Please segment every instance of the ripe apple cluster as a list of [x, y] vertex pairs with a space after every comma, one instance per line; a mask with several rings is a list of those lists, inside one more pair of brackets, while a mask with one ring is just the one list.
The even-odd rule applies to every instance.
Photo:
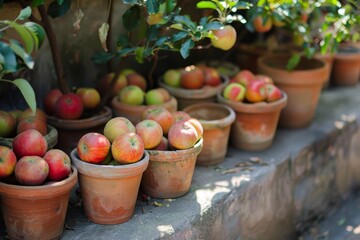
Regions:
[[142, 137], [145, 144], [145, 149], [158, 150], [164, 151], [169, 150], [178, 150], [192, 148], [198, 140], [202, 138], [203, 132], [203, 128], [199, 120], [192, 118], [184, 111], [176, 111], [172, 113], [162, 106], [150, 106], [142, 113], [142, 121], [136, 125], [136, 132]]
[[[133, 85], [138, 86], [141, 90], [145, 92], [147, 89], [147, 82], [145, 78], [139, 73], [132, 69], [128, 68], [126, 68], [121, 71], [118, 78], [117, 79], [114, 86], [111, 91], [111, 96], [114, 97], [118, 95], [121, 90], [127, 86]], [[112, 73], [108, 73], [100, 79], [99, 83], [97, 87], [97, 88], [101, 95], [104, 95], [107, 90], [108, 90], [112, 80], [114, 78], [115, 74], [116, 73], [110, 72]]]
[[160, 105], [166, 102], [170, 101], [171, 97], [170, 93], [164, 88], [155, 88], [150, 90], [146, 92], [139, 87], [140, 86], [133, 85], [129, 85], [120, 90], [118, 94], [118, 100], [122, 103], [128, 104], [131, 105]]
[[233, 77], [228, 85], [226, 85], [222, 93], [223, 97], [226, 99], [234, 101], [253, 103], [260, 102], [272, 102], [282, 98], [282, 93], [280, 89], [276, 86], [271, 78], [265, 75], [254, 75], [251, 71], [247, 70], [241, 70]]
[[23, 110], [15, 110], [8, 112], [4, 111], [0, 111], [0, 137], [12, 137], [25, 131], [25, 130], [34, 129], [40, 132], [44, 137], [48, 133], [47, 124], [47, 120], [45, 112], [40, 109], [36, 109], [34, 113], [30, 108]]
[[221, 84], [221, 78], [220, 74], [216, 68], [201, 64], [196, 65], [191, 65], [184, 68], [174, 69], [170, 69], [165, 72], [163, 76], [163, 82], [168, 86], [177, 88], [192, 89], [199, 89], [205, 86], [209, 86], [213, 87], [217, 86]]
[[100, 104], [101, 98], [99, 93], [97, 89], [88, 87], [84, 88], [78, 88], [75, 93], [70, 93], [64, 94], [57, 88], [52, 90], [47, 93], [44, 99], [44, 104], [45, 112], [50, 115], [54, 115], [62, 119], [80, 119], [84, 111], [97, 108], [96, 107]]
[[40, 132], [31, 128], [17, 135], [16, 136], [13, 141], [13, 149], [4, 146], [0, 146], [0, 179], [8, 182], [11, 177], [15, 178], [15, 183], [30, 186], [37, 186], [45, 184], [49, 184], [66, 179], [71, 174], [71, 162], [69, 157], [66, 153], [59, 149], [47, 149], [47, 142]]

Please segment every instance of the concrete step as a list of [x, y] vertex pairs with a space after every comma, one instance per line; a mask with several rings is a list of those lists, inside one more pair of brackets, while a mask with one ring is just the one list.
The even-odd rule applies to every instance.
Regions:
[[[293, 130], [279, 128], [273, 144], [269, 149], [259, 152], [247, 152], [236, 149], [230, 146], [225, 161], [217, 167], [196, 167], [190, 192], [184, 196], [174, 199], [151, 199], [146, 202], [138, 201], [134, 216], [126, 223], [108, 226], [95, 224], [87, 220], [78, 201], [73, 202], [69, 208], [65, 228], [62, 239], [209, 239], [275, 240], [295, 239], [309, 227], [309, 222], [318, 216], [328, 212], [333, 203], [346, 198], [353, 188], [360, 186], [360, 131], [359, 127], [360, 115], [360, 86], [354, 87], [327, 89], [322, 93], [315, 119], [309, 127]], [[3, 225], [0, 229], [0, 236], [6, 235]]]

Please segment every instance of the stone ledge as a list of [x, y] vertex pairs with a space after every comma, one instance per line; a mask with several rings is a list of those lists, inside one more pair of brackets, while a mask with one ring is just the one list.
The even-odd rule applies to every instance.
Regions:
[[[327, 210], [331, 202], [346, 198], [353, 187], [359, 186], [360, 180], [360, 146], [360, 131], [359, 127], [360, 115], [360, 87], [325, 89], [321, 97], [314, 121], [310, 127], [294, 130], [279, 129], [272, 146], [264, 152], [246, 152], [230, 147], [225, 161], [217, 167], [196, 167], [190, 192], [182, 197], [170, 200], [150, 199], [163, 205], [157, 206], [138, 201], [134, 216], [128, 222], [117, 225], [98, 225], [87, 220], [80, 206], [70, 206], [62, 239], [203, 239], [277, 239], [296, 239], [296, 233], [306, 228], [308, 221], [318, 214]], [[247, 171], [238, 171], [236, 164], [249, 161], [251, 157], [257, 157], [268, 164], [256, 164]]]

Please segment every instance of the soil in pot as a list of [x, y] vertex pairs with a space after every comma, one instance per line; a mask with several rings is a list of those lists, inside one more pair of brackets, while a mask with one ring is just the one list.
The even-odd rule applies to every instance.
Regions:
[[200, 153], [197, 158], [196, 165], [204, 166], [215, 165], [219, 164], [224, 161], [227, 152], [228, 144], [230, 133], [231, 126], [235, 120], [235, 114], [234, 110], [230, 107], [226, 105], [217, 103], [199, 103], [187, 107], [183, 110], [186, 112], [192, 117], [198, 119], [201, 123], [203, 127], [203, 147]]

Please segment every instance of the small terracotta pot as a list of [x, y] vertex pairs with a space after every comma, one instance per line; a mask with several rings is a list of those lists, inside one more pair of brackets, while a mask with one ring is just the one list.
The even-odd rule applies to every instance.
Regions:
[[8, 235], [9, 235], [10, 239], [59, 239], [63, 231], [64, 223], [66, 215], [70, 192], [77, 182], [77, 170], [73, 166], [72, 173], [67, 179], [49, 185], [35, 186], [24, 186], [8, 184], [0, 182], [1, 205], [2, 213]]
[[214, 103], [200, 103], [189, 106], [183, 110], [191, 116], [199, 120], [203, 127], [203, 147], [200, 153], [197, 158], [196, 165], [204, 166], [215, 165], [220, 164], [225, 158], [227, 152], [228, 144], [230, 133], [231, 126], [235, 120], [235, 114], [234, 110], [230, 107], [224, 104]]
[[[149, 105], [142, 105], [138, 106], [126, 104], [122, 103], [118, 101], [118, 97], [114, 97], [111, 102], [111, 106], [113, 111], [114, 116], [118, 117], [119, 116], [124, 117], [130, 120], [134, 125], [141, 121], [142, 115], [145, 110], [148, 106]], [[162, 106], [171, 112], [173, 112], [177, 111], [178, 104], [176, 99], [173, 97], [171, 97], [170, 101], [167, 102], [161, 105]]]
[[332, 79], [335, 85], [340, 86], [353, 86], [357, 85], [359, 80], [360, 74], [360, 48], [351, 47], [347, 46], [347, 47], [340, 48], [339, 52], [335, 54], [332, 75]]
[[230, 106], [236, 112], [236, 119], [231, 129], [231, 144], [235, 147], [243, 150], [252, 151], [256, 151], [263, 150], [271, 146], [275, 135], [281, 111], [287, 104], [287, 96], [283, 91], [283, 97], [276, 101], [269, 103], [265, 102], [253, 103], [247, 103], [231, 101], [224, 98], [223, 97], [220, 91], [217, 96], [219, 102]]
[[89, 132], [95, 132], [102, 133], [105, 125], [107, 121], [111, 119], [112, 115], [110, 108], [106, 107], [96, 115], [88, 118], [72, 120], [60, 119], [52, 116], [48, 116], [48, 122], [58, 130], [58, 142], [55, 148], [58, 148], [70, 155], [71, 151], [76, 147], [80, 138], [85, 134]]
[[138, 162], [130, 164], [114, 166], [108, 165], [98, 165], [85, 162], [79, 159], [75, 148], [71, 153], [71, 158], [79, 173], [79, 180], [80, 190], [83, 202], [83, 206], [86, 216], [95, 223], [102, 224], [118, 224], [128, 221], [133, 215], [141, 179], [143, 174], [149, 163], [149, 156], [146, 151], [142, 159]]
[[[52, 126], [48, 124], [47, 125], [48, 133], [44, 136], [47, 141], [48, 145], [48, 149], [52, 149], [57, 144], [58, 140], [58, 131]], [[0, 137], [0, 145], [6, 146], [10, 148], [12, 148], [12, 143], [14, 138], [4, 138]]]
[[203, 87], [200, 89], [188, 89], [172, 87], [167, 85], [163, 82], [162, 77], [159, 81], [159, 85], [164, 88], [166, 89], [177, 99], [178, 103], [178, 110], [182, 110], [188, 106], [192, 105], [193, 104], [207, 102], [215, 102], [216, 100], [216, 95], [217, 91], [221, 90], [223, 87], [227, 85], [229, 81], [229, 77], [222, 76], [222, 84], [221, 84], [217, 86], [211, 86], [207, 85]]
[[327, 78], [327, 68], [324, 62], [315, 58], [311, 59], [303, 58], [301, 60], [295, 69], [291, 71], [287, 70], [286, 66], [291, 56], [283, 55], [274, 55], [272, 56], [266, 56], [259, 58], [258, 67], [260, 73], [270, 76], [278, 87], [286, 93], [288, 98], [287, 105], [283, 110], [279, 122], [279, 126], [287, 128], [300, 128], [308, 126], [313, 120], [321, 91], [324, 82]]
[[142, 191], [152, 197], [161, 198], [176, 198], [185, 195], [190, 189], [192, 179], [195, 167], [196, 160], [198, 155], [201, 151], [203, 145], [203, 141], [201, 138], [193, 148], [183, 150], [169, 151], [147, 150], [149, 154], [149, 165], [145, 172], [144, 172], [141, 184]]

